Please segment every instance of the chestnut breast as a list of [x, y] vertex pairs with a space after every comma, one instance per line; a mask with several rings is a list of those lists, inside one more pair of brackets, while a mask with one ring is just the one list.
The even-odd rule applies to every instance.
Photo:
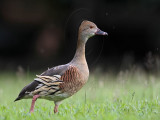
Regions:
[[81, 70], [83, 69], [80, 69], [76, 66], [70, 65], [67, 71], [61, 76], [61, 80], [64, 82], [60, 84], [60, 87], [61, 91], [62, 91], [69, 94], [70, 97], [72, 95], [82, 88], [87, 81], [88, 79], [89, 74], [88, 67], [87, 65], [87, 69]]

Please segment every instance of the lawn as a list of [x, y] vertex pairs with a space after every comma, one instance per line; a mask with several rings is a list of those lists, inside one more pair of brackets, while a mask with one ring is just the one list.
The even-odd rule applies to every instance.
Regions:
[[48, 120], [52, 119], [56, 120], [94, 120], [92, 119], [99, 120], [156, 120], [160, 120], [160, 77], [155, 75], [145, 73], [141, 71], [135, 70], [137, 71], [122, 71], [117, 74], [96, 72], [92, 73], [91, 74], [88, 82], [78, 93], [71, 97], [63, 101], [59, 108], [59, 114], [53, 114], [54, 102], [40, 99], [39, 98], [36, 102], [35, 108], [35, 112], [30, 115], [29, 111], [31, 103], [31, 99], [18, 101], [17, 102], [13, 102], [19, 93], [22, 88], [33, 80], [35, 74], [31, 73], [22, 75], [16, 75], [16, 73], [1, 73], [0, 76], [0, 120]]

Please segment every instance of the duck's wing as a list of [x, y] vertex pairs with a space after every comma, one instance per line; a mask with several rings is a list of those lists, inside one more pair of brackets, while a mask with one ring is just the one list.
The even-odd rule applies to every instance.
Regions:
[[50, 69], [49, 69], [41, 74], [42, 75], [37, 75], [37, 78], [33, 79], [35, 80], [29, 84], [22, 89], [15, 101], [19, 100], [25, 97], [27, 98], [28, 97], [32, 97], [34, 95], [38, 94], [42, 96], [51, 95], [60, 93], [60, 91], [59, 84], [63, 82], [61, 79], [60, 79], [63, 74], [69, 69], [69, 65], [67, 63], [66, 65], [62, 65], [54, 67]]
[[57, 66], [47, 70], [40, 75], [43, 76], [48, 76], [59, 75], [63, 75], [66, 71], [67, 69], [68, 71], [68, 67], [71, 65], [68, 64], [63, 65]]

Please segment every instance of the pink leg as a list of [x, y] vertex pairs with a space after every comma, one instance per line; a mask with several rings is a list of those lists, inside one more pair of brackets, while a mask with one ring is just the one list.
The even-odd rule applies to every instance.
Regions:
[[58, 111], [58, 109], [59, 105], [55, 104], [54, 111], [55, 115]]
[[32, 105], [31, 103], [30, 113], [34, 112], [34, 108], [35, 102], [40, 95], [34, 95], [32, 99]]

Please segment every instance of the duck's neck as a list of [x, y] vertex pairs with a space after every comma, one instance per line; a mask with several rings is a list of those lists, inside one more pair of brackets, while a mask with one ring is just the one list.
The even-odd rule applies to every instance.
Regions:
[[[76, 63], [77, 64], [86, 64], [85, 51], [85, 43], [86, 45], [87, 38], [79, 37], [78, 36], [77, 47], [76, 52], [74, 58], [73, 57], [72, 62]], [[82, 40], [83, 39], [85, 40]]]

